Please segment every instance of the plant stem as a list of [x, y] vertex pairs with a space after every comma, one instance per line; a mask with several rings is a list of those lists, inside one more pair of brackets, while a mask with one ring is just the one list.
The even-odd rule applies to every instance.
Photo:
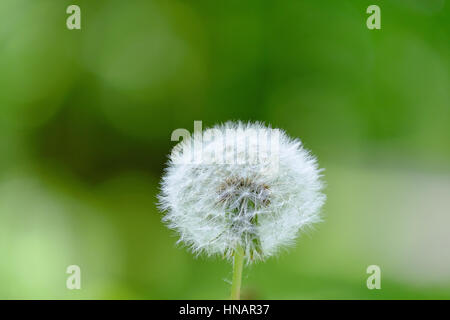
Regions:
[[244, 258], [244, 251], [239, 245], [234, 252], [233, 265], [233, 274], [231, 292], [231, 300], [239, 300], [240, 298], [240, 290], [241, 286], [242, 274]]

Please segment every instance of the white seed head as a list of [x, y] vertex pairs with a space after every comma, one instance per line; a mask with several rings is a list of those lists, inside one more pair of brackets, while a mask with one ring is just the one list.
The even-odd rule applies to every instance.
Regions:
[[243, 248], [248, 262], [273, 256], [281, 247], [293, 244], [300, 231], [321, 220], [319, 213], [325, 199], [322, 189], [321, 175], [315, 158], [304, 148], [298, 139], [291, 139], [282, 130], [269, 128], [259, 123], [228, 122], [196, 134], [184, 140], [174, 147], [161, 183], [161, 192], [159, 196], [159, 208], [166, 212], [163, 221], [180, 235], [179, 243], [183, 243], [191, 248], [194, 253], [218, 254], [230, 258], [237, 247]]

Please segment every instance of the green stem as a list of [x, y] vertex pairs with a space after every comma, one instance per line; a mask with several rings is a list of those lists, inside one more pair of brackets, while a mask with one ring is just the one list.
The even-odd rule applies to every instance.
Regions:
[[240, 298], [240, 293], [242, 274], [244, 258], [244, 251], [239, 245], [234, 252], [233, 270], [233, 274], [231, 292], [231, 300], [239, 300]]

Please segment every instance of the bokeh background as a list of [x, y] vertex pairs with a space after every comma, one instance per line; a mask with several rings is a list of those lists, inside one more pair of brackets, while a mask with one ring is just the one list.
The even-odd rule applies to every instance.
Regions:
[[[228, 299], [231, 265], [220, 259], [196, 258], [175, 244], [176, 236], [162, 225], [155, 198], [167, 155], [174, 144], [169, 138], [175, 128], [185, 128], [192, 132], [194, 120], [202, 120], [204, 127], [232, 119], [265, 121], [299, 138], [317, 155], [325, 173], [328, 200], [323, 211], [325, 219], [315, 231], [301, 236], [296, 246], [265, 262], [244, 269], [244, 298], [278, 299], [450, 299], [450, 2], [445, 0], [404, 0], [372, 1], [358, 0], [238, 1], [182, 0], [160, 1], [0, 0], [0, 298], [13, 299]], [[382, 290], [366, 289], [366, 267], [373, 264], [382, 267]], [[82, 30], [66, 29], [66, 9], [71, 3], [81, 6]], [[73, 264], [81, 266], [81, 290], [66, 290], [66, 267]], [[382, 30], [368, 30], [366, 9], [371, 3], [380, 5]]]

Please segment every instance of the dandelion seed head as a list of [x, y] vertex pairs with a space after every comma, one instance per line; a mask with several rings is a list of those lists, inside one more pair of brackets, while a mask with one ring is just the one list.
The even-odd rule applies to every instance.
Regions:
[[243, 248], [248, 261], [262, 260], [275, 254], [282, 247], [292, 245], [301, 231], [320, 221], [320, 210], [325, 200], [325, 196], [322, 191], [321, 171], [318, 167], [316, 159], [304, 148], [299, 139], [291, 139], [284, 131], [267, 127], [260, 123], [228, 122], [203, 131], [184, 140], [174, 147], [161, 183], [161, 191], [159, 195], [159, 208], [166, 213], [163, 218], [168, 227], [179, 233], [179, 242], [188, 246], [195, 254], [220, 255], [230, 258], [237, 247]]

